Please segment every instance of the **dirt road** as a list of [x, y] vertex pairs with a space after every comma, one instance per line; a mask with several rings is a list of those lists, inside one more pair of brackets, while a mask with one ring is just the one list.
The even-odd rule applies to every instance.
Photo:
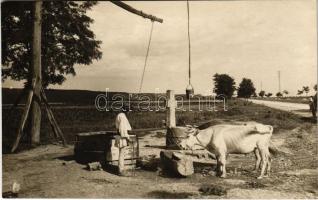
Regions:
[[249, 99], [249, 101], [254, 103], [264, 105], [273, 108], [285, 111], [290, 111], [304, 117], [310, 117], [311, 115], [308, 104], [296, 103], [283, 102], [275, 101], [259, 100], [253, 99]]
[[[254, 164], [254, 155], [230, 155], [231, 162], [227, 165], [228, 177], [224, 179], [215, 176], [214, 165], [195, 166], [195, 174], [187, 178], [173, 178], [162, 173], [156, 165], [153, 169], [137, 169], [135, 177], [120, 177], [109, 171], [87, 171], [84, 165], [75, 162], [73, 156], [73, 145], [66, 148], [54, 145], [44, 145], [34, 149], [16, 154], [9, 154], [3, 155], [3, 192], [9, 191], [14, 180], [22, 186], [18, 197], [29, 198], [171, 198], [273, 198], [318, 198], [317, 179], [318, 175], [317, 164], [317, 126], [304, 129], [298, 128], [286, 131], [282, 130], [273, 136], [273, 142], [286, 153], [273, 158], [272, 173], [270, 177], [259, 180], [255, 178], [257, 174], [251, 171]], [[142, 156], [153, 156], [158, 159], [159, 153], [165, 146], [165, 139], [164, 134], [153, 131], [139, 139]], [[218, 192], [220, 185], [226, 192]], [[202, 187], [210, 189], [202, 191]]]

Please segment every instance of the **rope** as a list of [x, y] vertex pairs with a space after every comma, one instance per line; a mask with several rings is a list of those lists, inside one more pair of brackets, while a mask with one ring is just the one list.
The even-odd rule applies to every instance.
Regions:
[[145, 71], [147, 63], [149, 52], [151, 41], [153, 29], [154, 21], [150, 21], [152, 22], [150, 34], [149, 40], [148, 44], [147, 51], [144, 64], [143, 71], [142, 75], [139, 89], [139, 93], [141, 92], [144, 78]]
[[188, 54], [189, 58], [189, 73], [188, 71], [189, 75], [188, 73], [189, 77], [189, 85], [191, 85], [191, 49], [190, 38], [189, 23], [190, 19], [189, 6], [189, 1], [187, 0], [187, 18], [188, 22], [187, 20], [188, 27], [187, 25], [188, 37], [188, 46], [189, 54], [188, 52], [189, 56]]

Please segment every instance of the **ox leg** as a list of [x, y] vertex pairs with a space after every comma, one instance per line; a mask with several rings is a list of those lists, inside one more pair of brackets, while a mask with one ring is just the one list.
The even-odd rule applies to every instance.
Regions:
[[271, 157], [269, 153], [268, 158], [268, 160], [266, 172], [267, 176], [270, 176], [271, 164]]
[[253, 171], [257, 172], [259, 170], [260, 166], [261, 158], [259, 150], [258, 150], [256, 147], [254, 151], [256, 162], [255, 163], [255, 167]]
[[268, 153], [267, 155], [266, 150], [263, 149], [265, 148], [259, 148], [261, 157], [261, 163], [262, 167], [261, 168], [261, 173], [259, 177], [256, 178], [258, 179], [262, 179], [264, 176], [265, 170], [267, 166], [268, 160]]
[[221, 176], [219, 177], [223, 178], [226, 178], [226, 154], [221, 154], [220, 159]]
[[221, 172], [220, 158], [220, 156], [218, 155], [216, 155], [216, 159], [217, 163], [216, 168], [216, 172], [217, 176], [220, 176]]

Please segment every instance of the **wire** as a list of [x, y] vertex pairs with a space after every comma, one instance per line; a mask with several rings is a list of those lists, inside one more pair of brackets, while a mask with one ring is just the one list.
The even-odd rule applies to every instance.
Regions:
[[150, 34], [149, 40], [148, 44], [147, 51], [144, 64], [143, 71], [142, 75], [139, 89], [139, 92], [140, 94], [142, 89], [143, 83], [145, 72], [146, 67], [149, 53], [150, 47], [152, 36], [154, 21], [150, 21], [152, 22]]
[[187, 16], [188, 22], [187, 20], [188, 25], [187, 29], [188, 33], [188, 42], [189, 58], [189, 73], [188, 71], [189, 75], [189, 85], [191, 85], [191, 49], [190, 38], [189, 23], [190, 19], [189, 6], [189, 1], [187, 0]]

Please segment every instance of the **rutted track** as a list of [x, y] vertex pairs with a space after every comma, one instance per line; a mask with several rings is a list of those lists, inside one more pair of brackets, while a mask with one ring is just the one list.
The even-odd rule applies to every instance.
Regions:
[[[289, 111], [302, 116], [305, 117], [310, 117], [311, 115], [308, 104], [298, 103], [283, 102], [275, 101], [259, 100], [253, 99], [249, 99], [249, 101], [254, 103], [264, 105], [273, 108], [285, 111]], [[308, 112], [304, 112], [304, 110], [308, 110]]]

